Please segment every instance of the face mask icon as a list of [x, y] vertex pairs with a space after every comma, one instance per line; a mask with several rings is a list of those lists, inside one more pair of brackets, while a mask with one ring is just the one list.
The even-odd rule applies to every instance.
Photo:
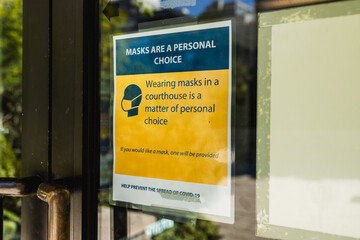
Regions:
[[128, 117], [137, 116], [138, 114], [138, 106], [140, 105], [142, 98], [142, 94], [141, 90], [137, 85], [133, 84], [132, 84], [128, 86], [127, 86], [124, 92], [124, 96], [121, 102], [121, 106], [123, 110], [123, 111], [128, 112]]

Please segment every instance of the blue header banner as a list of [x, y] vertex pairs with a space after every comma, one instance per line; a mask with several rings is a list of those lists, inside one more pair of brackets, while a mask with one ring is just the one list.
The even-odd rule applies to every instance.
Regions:
[[229, 35], [230, 27], [222, 27], [196, 30], [176, 32], [166, 32], [166, 30], [159, 30], [164, 34], [148, 35], [145, 32], [127, 35], [122, 35], [114, 37], [116, 69], [116, 75], [126, 75], [173, 72], [199, 71], [229, 69], [229, 52], [223, 49], [229, 49]]

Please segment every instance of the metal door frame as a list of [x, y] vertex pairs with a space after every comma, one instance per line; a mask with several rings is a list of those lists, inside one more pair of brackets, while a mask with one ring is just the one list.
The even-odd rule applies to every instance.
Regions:
[[[99, 63], [98, 49], [99, 41], [98, 0], [64, 0], [58, 1], [50, 0], [23, 0], [23, 92], [22, 177], [38, 175], [42, 177], [44, 181], [60, 183], [71, 190], [71, 239], [97, 239], [97, 201], [99, 174]], [[47, 205], [34, 197], [27, 197], [22, 200], [22, 218], [21, 233], [22, 239], [46, 239], [47, 233]]]

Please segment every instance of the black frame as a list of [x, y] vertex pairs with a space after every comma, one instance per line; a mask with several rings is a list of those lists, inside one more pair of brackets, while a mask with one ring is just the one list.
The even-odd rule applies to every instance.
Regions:
[[[50, 64], [49, 62], [50, 58], [49, 54], [50, 16], [49, 12], [50, 6], [50, 2], [45, 0], [36, 0], [32, 1], [23, 1], [23, 94], [22, 141], [22, 176], [25, 177], [29, 176], [40, 175], [44, 180], [48, 180], [49, 172], [48, 164], [49, 150], [49, 106], [49, 79], [50, 73], [49, 68]], [[22, 220], [21, 231], [22, 239], [46, 239], [47, 233], [47, 212], [46, 205], [40, 202], [36, 196], [24, 198], [22, 201], [21, 222]]]
[[[23, 61], [23, 122], [22, 145], [23, 150], [22, 171], [22, 176], [29, 176], [40, 175], [44, 181], [60, 183], [71, 191], [71, 239], [97, 239], [97, 202], [99, 179], [99, 10], [99, 4], [97, 0], [64, 0], [60, 1], [46, 0], [23, 0], [23, 7], [24, 17], [23, 24], [24, 28]], [[24, 198], [22, 205], [22, 239], [47, 239], [47, 206], [35, 197]]]
[[83, 174], [83, 210], [82, 214], [83, 222], [83, 226], [82, 231], [83, 235], [83, 239], [97, 239], [98, 213], [98, 194], [100, 174], [100, 78], [99, 47], [100, 43], [99, 4], [99, 0], [86, 0], [84, 3], [83, 22], [84, 26], [83, 39], [85, 40], [83, 46], [83, 65], [84, 73], [83, 94], [84, 107], [83, 114]]

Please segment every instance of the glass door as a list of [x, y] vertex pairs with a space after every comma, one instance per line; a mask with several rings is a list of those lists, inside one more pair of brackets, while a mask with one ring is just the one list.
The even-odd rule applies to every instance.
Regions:
[[[100, 1], [103, 11], [100, 18], [101, 36], [101, 73], [100, 186], [98, 239], [259, 239], [255, 235], [256, 136], [257, 7], [256, 1], [208, 1], [130, 1], [114, 2]], [[173, 167], [165, 155], [155, 154], [162, 163], [157, 168], [156, 172], [171, 172], [171, 174], [157, 175], [144, 177], [147, 173], [122, 173], [134, 178], [115, 182], [116, 171], [121, 171], [113, 169], [114, 161], [119, 161], [121, 157], [115, 157], [120, 146], [134, 146], [129, 141], [139, 130], [147, 140], [140, 141], [144, 148], [153, 147], [153, 150], [186, 151], [194, 152], [196, 157], [171, 155], [171, 161], [176, 161], [178, 165]], [[191, 198], [173, 198], [173, 191], [190, 192], [183, 189], [197, 181], [183, 178], [193, 161], [199, 164], [191, 176], [204, 174], [206, 179], [215, 179], [215, 174], [221, 174], [218, 168], [211, 168], [215, 163], [223, 161], [228, 168], [230, 192], [218, 192], [211, 186], [218, 186], [219, 182], [206, 182], [198, 188], [200, 202], [207, 202], [212, 195], [229, 195], [229, 201], [213, 196], [217, 206], [211, 210], [194, 209], [199, 212], [210, 212], [210, 216], [191, 216], [188, 210], [183, 210], [184, 214], [163, 210], [165, 204], [172, 205], [172, 209], [191, 207]], [[116, 98], [130, 100], [116, 87], [122, 81], [138, 85], [142, 91], [142, 98], [139, 109], [139, 118], [168, 118], [168, 126], [146, 122], [146, 128], [140, 123], [127, 122], [128, 126], [121, 128], [113, 118], [126, 118], [120, 109], [118, 113], [115, 105], [121, 102]], [[156, 164], [156, 159], [146, 166], [147, 159], [152, 157], [146, 153], [133, 153], [136, 147], [131, 147], [129, 155], [123, 156], [121, 168], [136, 168], [134, 161], [144, 168], [152, 169], [150, 164]], [[224, 90], [220, 87], [215, 94], [211, 92], [212, 87], [217, 88], [213, 81], [211, 86], [181, 85], [182, 80], [206, 79], [213, 79], [217, 78], [231, 90], [227, 91], [227, 98], [220, 100]], [[162, 183], [154, 184], [154, 189], [162, 198], [143, 205], [131, 204], [143, 201], [140, 198], [148, 198], [142, 188], [151, 185], [153, 178], [162, 179], [172, 182], [167, 188]], [[164, 92], [168, 94], [193, 92], [202, 94], [202, 97], [194, 101], [169, 99], [153, 100], [151, 94], [156, 95]], [[153, 106], [152, 102], [164, 106], [190, 106], [182, 114], [169, 110], [165, 113], [157, 110], [146, 110], [144, 106]], [[226, 151], [226, 141], [216, 137], [221, 134], [223, 127], [231, 132], [228, 162], [221, 151]], [[229, 209], [235, 218], [234, 222], [227, 223], [221, 217], [213, 216], [225, 214], [226, 210], [222, 213], [218, 209]], [[215, 105], [216, 111], [204, 113], [210, 109], [201, 108], [201, 113], [196, 112], [190, 107], [205, 106], [208, 102]], [[137, 196], [123, 204], [114, 201], [118, 190], [124, 197], [130, 199], [132, 194]], [[176, 63], [163, 59], [158, 61], [155, 57], [179, 56], [183, 57], [181, 63]], [[224, 83], [226, 76], [221, 77], [219, 69], [229, 69], [230, 66], [230, 82]], [[165, 44], [165, 51], [157, 55], [152, 50], [153, 46]], [[220, 124], [216, 121], [221, 118], [218, 114], [222, 113], [231, 124]], [[141, 85], [140, 81], [151, 81], [157, 82], [152, 88]], [[203, 49], [196, 46], [208, 41], [214, 47]], [[210, 26], [213, 32], [203, 39], [198, 31], [209, 31]], [[115, 187], [124, 183], [129, 185], [129, 190], [121, 192], [122, 187]], [[227, 32], [218, 33], [225, 22], [229, 27]], [[185, 115], [192, 117], [183, 127], [181, 122]], [[200, 142], [190, 139], [178, 142], [177, 138], [187, 139], [186, 136], [192, 136]], [[134, 40], [127, 45], [120, 42], [130, 38]], [[126, 129], [131, 128], [123, 134], [114, 128]], [[223, 59], [221, 53], [228, 52], [231, 47], [230, 54]], [[216, 49], [222, 51], [211, 56], [210, 51]], [[220, 151], [215, 149], [224, 142], [225, 146]], [[192, 63], [191, 57], [203, 56]], [[149, 135], [148, 128], [158, 129]], [[130, 182], [136, 179], [143, 179], [136, 184]], [[164, 188], [169, 194], [157, 192]], [[221, 44], [221, 39], [228, 39], [226, 44]], [[205, 192], [208, 186], [215, 192]], [[212, 124], [219, 124], [217, 128], [211, 128]], [[151, 207], [162, 204], [158, 202], [165, 203], [162, 207]], [[213, 146], [213, 152], [205, 146]], [[118, 75], [127, 75], [127, 80]], [[136, 121], [137, 116], [128, 118]], [[193, 64], [188, 68], [180, 66]], [[170, 66], [165, 71], [163, 65]], [[144, 79], [136, 76], [144, 74]], [[225, 61], [230, 65], [222, 66]], [[229, 104], [222, 106], [221, 101]], [[230, 208], [221, 208], [226, 204]], [[119, 38], [119, 45], [114, 44]], [[199, 162], [207, 162], [204, 166]], [[179, 173], [178, 179], [173, 178]], [[158, 92], [152, 89], [158, 87]], [[207, 136], [205, 131], [211, 131]], [[206, 140], [201, 140], [206, 134]], [[164, 128], [169, 129], [163, 133]]]
[[[353, 216], [359, 216], [358, 191], [349, 185], [341, 190], [326, 181], [359, 183], [352, 168], [345, 167], [339, 154], [341, 147], [347, 155], [355, 156], [358, 150], [349, 140], [325, 139], [321, 143], [338, 142], [332, 149], [333, 154], [326, 155], [328, 146], [308, 144], [315, 141], [311, 136], [350, 136], [351, 131], [343, 130], [347, 124], [331, 121], [321, 121], [336, 108], [341, 119], [358, 119], [352, 108], [358, 105], [356, 94], [345, 86], [338, 91], [325, 84], [313, 91], [314, 87], [330, 79], [332, 74], [346, 75], [350, 85], [357, 89], [355, 79], [358, 73], [349, 69], [359, 58], [358, 45], [354, 43], [360, 35], [351, 26], [359, 26], [359, 1], [341, 1], [223, 0], [180, 1], [164, 0], [110, 1], [100, 0], [100, 84], [100, 176], [98, 226], [98, 239], [270, 239], [353, 239], [360, 236], [354, 224], [334, 224], [341, 218], [324, 214], [323, 208], [343, 214], [350, 223]], [[316, 73], [317, 79], [311, 78], [309, 85], [297, 85], [306, 80], [292, 81], [292, 71], [299, 71], [297, 76], [303, 76], [301, 70], [314, 56], [319, 61], [306, 67], [306, 74]], [[223, 185], [219, 181], [211, 182], [221, 171], [213, 165], [224, 163], [229, 165], [227, 179], [232, 191], [226, 193], [226, 176]], [[227, 92], [220, 87], [216, 93], [212, 93], [209, 86], [197, 82], [206, 79], [218, 79], [229, 88]], [[221, 150], [215, 150], [221, 134], [228, 136]], [[336, 49], [340, 60], [330, 61], [329, 49]], [[210, 127], [222, 118], [216, 115], [220, 111], [229, 125], [219, 123], [216, 128]], [[352, 104], [336, 105], [339, 93]], [[300, 156], [308, 156], [315, 163], [291, 155], [294, 148]], [[201, 93], [201, 97], [193, 101], [183, 94]], [[302, 107], [300, 112], [287, 103], [288, 99]], [[222, 219], [229, 209], [234, 218], [229, 221]], [[287, 73], [280, 85], [276, 85], [277, 76]], [[307, 92], [311, 92], [312, 101], [302, 105], [304, 98], [308, 98]], [[301, 135], [304, 149], [295, 144]], [[228, 105], [219, 103], [224, 93], [228, 98], [224, 100]], [[202, 141], [207, 130], [214, 134]], [[316, 119], [302, 113], [311, 110]], [[230, 71], [230, 75], [220, 75], [219, 70]], [[350, 166], [355, 166], [356, 157], [351, 157]], [[285, 106], [294, 114], [288, 114], [280, 106]], [[306, 128], [294, 131], [298, 123]], [[212, 209], [210, 201], [215, 199], [217, 205]], [[276, 126], [271, 122], [276, 115], [278, 121]], [[325, 165], [327, 160], [329, 155], [334, 161]], [[305, 94], [299, 98], [300, 86]], [[318, 110], [317, 104], [328, 106]], [[212, 112], [209, 107], [216, 105], [216, 110]], [[302, 58], [301, 65], [293, 63]], [[228, 127], [228, 132], [223, 132], [224, 125]], [[297, 191], [310, 193], [302, 196]], [[300, 185], [291, 185], [299, 180]], [[321, 97], [328, 96], [328, 101]], [[224, 192], [218, 189], [219, 184]]]
[[[0, 91], [1, 100], [0, 147], [1, 178], [14, 177], [20, 179], [37, 176], [44, 183], [52, 185], [57, 184], [69, 190], [71, 207], [59, 212], [56, 216], [69, 215], [69, 239], [91, 239], [91, 229], [97, 229], [91, 225], [97, 222], [95, 217], [88, 217], [97, 209], [91, 206], [96, 201], [96, 178], [92, 177], [93, 161], [91, 152], [95, 144], [92, 132], [97, 130], [95, 117], [91, 117], [96, 110], [97, 95], [91, 95], [96, 89], [96, 74], [91, 62], [97, 58], [86, 58], [88, 62], [84, 62], [84, 57], [97, 41], [83, 41], [84, 38], [90, 39], [91, 34], [85, 26], [93, 19], [96, 6], [92, 6], [92, 2], [72, 1], [53, 1], [41, 0], [29, 1], [8, 0], [0, 2]], [[48, 223], [54, 215], [48, 214], [51, 207], [40, 199], [46, 200], [45, 192], [40, 189], [39, 198], [35, 192], [21, 199], [4, 197], [4, 239], [50, 239], [53, 230]]]

